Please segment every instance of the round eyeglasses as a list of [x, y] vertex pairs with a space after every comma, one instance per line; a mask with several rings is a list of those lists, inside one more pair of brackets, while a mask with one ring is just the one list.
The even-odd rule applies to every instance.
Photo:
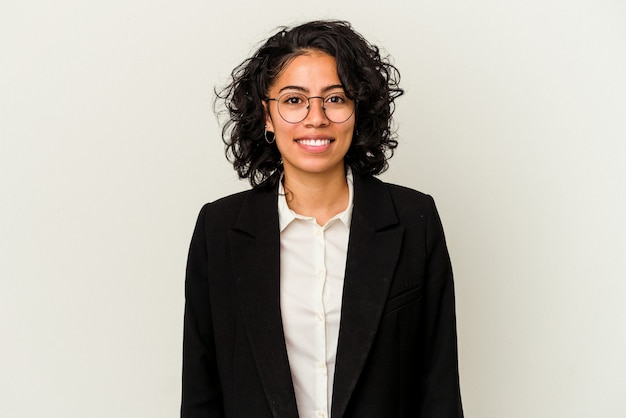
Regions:
[[327, 119], [332, 122], [337, 123], [341, 123], [345, 122], [351, 117], [355, 110], [355, 102], [349, 98], [342, 92], [335, 92], [324, 97], [320, 96], [313, 96], [309, 97], [300, 93], [287, 93], [283, 94], [277, 98], [267, 98], [268, 101], [276, 101], [278, 112], [282, 119], [289, 123], [295, 124], [301, 122], [308, 116], [310, 109], [310, 99], [322, 99], [322, 108]]

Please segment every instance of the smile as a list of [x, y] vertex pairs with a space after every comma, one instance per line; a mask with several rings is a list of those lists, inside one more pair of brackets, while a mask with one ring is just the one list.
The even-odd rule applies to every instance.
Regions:
[[299, 139], [295, 141], [299, 144], [312, 147], [320, 147], [328, 145], [333, 141], [330, 139]]

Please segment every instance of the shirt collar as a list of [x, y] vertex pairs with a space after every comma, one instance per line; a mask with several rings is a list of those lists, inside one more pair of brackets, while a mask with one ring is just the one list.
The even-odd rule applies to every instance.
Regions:
[[[300, 215], [290, 209], [287, 203], [283, 183], [283, 174], [279, 182], [278, 191], [278, 205], [279, 227], [281, 233], [290, 223], [296, 219], [309, 220], [314, 220], [314, 218]], [[349, 191], [349, 200], [346, 209], [334, 216], [327, 222], [325, 226], [330, 225], [331, 222], [337, 219], [341, 221], [349, 230], [350, 227], [352, 214], [354, 189], [353, 184], [353, 176], [351, 168], [347, 166], [346, 175], [346, 179]]]

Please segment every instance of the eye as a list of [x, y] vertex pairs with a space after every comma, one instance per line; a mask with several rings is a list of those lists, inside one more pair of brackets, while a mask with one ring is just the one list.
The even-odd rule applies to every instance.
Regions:
[[325, 103], [334, 105], [338, 105], [346, 103], [347, 99], [346, 99], [345, 95], [339, 93], [335, 93], [330, 95], [325, 98]]
[[294, 94], [286, 94], [282, 96], [281, 103], [283, 103], [286, 105], [296, 106], [304, 104], [306, 100], [302, 95]]

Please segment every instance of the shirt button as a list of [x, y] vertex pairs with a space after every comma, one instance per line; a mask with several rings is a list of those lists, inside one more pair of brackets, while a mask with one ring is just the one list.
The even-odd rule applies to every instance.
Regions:
[[323, 413], [325, 412], [319, 411], [317, 415], [320, 417], [323, 417], [327, 414]]
[[321, 237], [323, 232], [322, 231], [321, 229], [317, 229], [315, 232], [315, 236], [317, 237]]

